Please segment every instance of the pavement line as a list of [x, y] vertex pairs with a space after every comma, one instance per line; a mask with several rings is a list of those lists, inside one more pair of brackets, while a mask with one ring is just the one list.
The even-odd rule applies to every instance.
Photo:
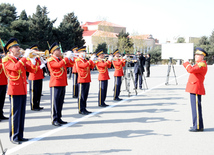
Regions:
[[[110, 105], [107, 107], [99, 110], [83, 117], [75, 120], [74, 121], [64, 125], [56, 128], [56, 129], [51, 130], [37, 137], [32, 139], [27, 142], [22, 143], [22, 144], [8, 150], [7, 149], [6, 155], [8, 155], [17, 151], [31, 144], [49, 136], [66, 128], [76, 124], [82, 121], [95, 115], [107, 110], [125, 102], [134, 98], [138, 96], [146, 93], [163, 85], [165, 85], [165, 82], [146, 90], [141, 92], [138, 95], [134, 95], [126, 99], [123, 99], [122, 101], [114, 103], [115, 104]], [[188, 74], [189, 73], [186, 73], [182, 75], [176, 78], [178, 79]], [[170, 80], [168, 81], [170, 82], [176, 80], [174, 79]]]

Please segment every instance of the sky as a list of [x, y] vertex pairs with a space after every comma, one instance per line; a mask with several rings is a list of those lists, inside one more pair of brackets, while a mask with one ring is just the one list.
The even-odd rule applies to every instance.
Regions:
[[26, 11], [27, 15], [31, 15], [36, 12], [37, 5], [40, 5], [41, 7], [46, 6], [49, 12], [48, 17], [52, 20], [58, 18], [54, 26], [57, 27], [60, 23], [65, 15], [72, 12], [77, 16], [79, 22], [84, 24], [86, 22], [93, 22], [102, 20], [106, 20], [113, 23], [126, 27], [126, 31], [131, 35], [142, 34], [151, 34], [153, 37], [158, 39], [160, 43], [164, 43], [168, 40], [175, 38], [182, 37], [200, 37], [205, 36], [209, 37], [214, 29], [214, 13], [213, 9], [214, 5], [214, 0], [104, 0], [57, 0], [59, 1], [47, 0], [1, 0], [0, 4], [1, 3], [7, 3], [14, 4], [17, 10], [17, 15], [20, 15], [21, 11], [24, 10]]

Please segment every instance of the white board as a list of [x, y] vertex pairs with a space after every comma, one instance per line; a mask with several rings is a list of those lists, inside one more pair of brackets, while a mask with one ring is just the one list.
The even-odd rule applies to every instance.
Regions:
[[162, 54], [161, 52], [162, 59], [169, 59], [171, 57], [174, 59], [193, 59], [194, 51], [194, 47], [193, 43], [170, 43], [166, 44], [162, 44]]

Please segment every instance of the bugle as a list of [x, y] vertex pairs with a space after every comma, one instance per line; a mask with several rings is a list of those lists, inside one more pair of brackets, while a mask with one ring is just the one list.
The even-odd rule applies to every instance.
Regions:
[[[44, 57], [42, 56], [46, 57], [49, 57], [50, 55], [49, 56], [49, 51], [47, 50], [43, 51], [45, 52], [41, 51], [31, 50], [33, 51], [29, 54], [29, 58], [33, 58], [38, 56], [39, 57]], [[25, 52], [25, 50], [21, 49], [20, 50], [20, 55], [24, 54]]]

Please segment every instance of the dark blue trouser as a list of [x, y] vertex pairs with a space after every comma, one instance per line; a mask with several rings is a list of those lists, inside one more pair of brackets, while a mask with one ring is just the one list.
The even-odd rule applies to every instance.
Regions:
[[61, 114], [62, 110], [64, 101], [65, 93], [65, 86], [54, 86], [56, 87], [52, 87], [50, 88], [51, 100], [51, 114], [52, 124], [53, 122], [57, 122], [61, 121], [62, 113]]
[[114, 84], [115, 82], [114, 91], [114, 99], [115, 99], [119, 98], [121, 86], [121, 82], [122, 82], [121, 80], [121, 76], [116, 76], [115, 79]]
[[29, 80], [30, 94], [30, 100], [31, 110], [36, 109], [38, 109], [40, 107], [40, 103], [42, 91], [42, 85], [43, 79], [38, 79], [40, 80]]
[[86, 101], [87, 103], [88, 94], [90, 86], [90, 83], [79, 83], [79, 91], [78, 100], [78, 104], [79, 112], [81, 112], [85, 111], [87, 106]]
[[77, 84], [78, 77], [78, 73], [73, 73], [73, 96], [78, 97], [78, 82]]
[[24, 126], [25, 115], [26, 105], [26, 95], [9, 95], [10, 105], [10, 109], [9, 126], [9, 132], [10, 140], [13, 141], [21, 140], [23, 138]]
[[106, 97], [108, 84], [108, 80], [102, 80], [104, 81], [99, 81], [99, 86], [98, 101], [98, 105], [105, 105], [105, 101]]
[[0, 118], [3, 117], [3, 109], [6, 95], [7, 85], [0, 85]]
[[135, 87], [137, 90], [138, 80], [138, 76], [139, 78], [139, 88], [142, 88], [142, 75], [139, 69], [138, 70], [137, 74], [136, 72], [135, 75]]
[[193, 129], [202, 129], [204, 128], [203, 123], [202, 113], [201, 100], [201, 95], [195, 94], [190, 93], [191, 106], [192, 110], [193, 127]]

